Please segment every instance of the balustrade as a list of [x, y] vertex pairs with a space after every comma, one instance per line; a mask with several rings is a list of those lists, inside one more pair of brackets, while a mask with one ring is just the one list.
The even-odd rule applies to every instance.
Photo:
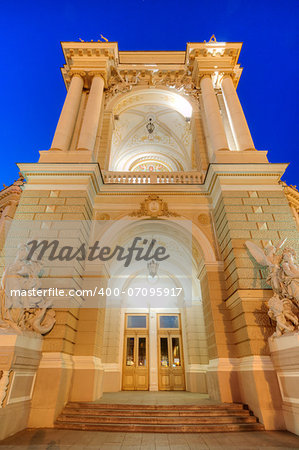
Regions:
[[107, 171], [103, 171], [104, 184], [202, 184], [204, 177], [203, 173], [197, 171], [187, 172], [125, 172]]

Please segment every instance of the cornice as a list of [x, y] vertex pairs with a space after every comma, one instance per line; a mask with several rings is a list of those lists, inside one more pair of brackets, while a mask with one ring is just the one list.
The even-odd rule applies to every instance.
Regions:
[[199, 81], [203, 74], [203, 73], [212, 75], [215, 87], [219, 87], [220, 78], [224, 75], [231, 75], [236, 88], [243, 70], [238, 63], [238, 60], [242, 46], [242, 43], [232, 43], [211, 41], [207, 43], [188, 43], [186, 51], [186, 63], [192, 71], [192, 78], [197, 87], [199, 86]]
[[299, 193], [296, 187], [297, 186], [288, 185], [285, 183], [286, 182], [280, 181], [280, 183], [288, 200], [290, 205], [294, 207], [299, 214]]
[[[27, 189], [38, 186], [42, 189], [45, 184], [54, 184], [58, 181], [67, 188], [68, 184], [76, 183], [76, 179], [82, 179], [89, 182], [94, 194], [98, 193], [103, 182], [101, 172], [98, 163], [29, 163], [19, 163], [18, 166], [22, 174], [29, 183], [27, 185]], [[80, 188], [81, 184], [77, 186]]]
[[0, 200], [4, 199], [6, 197], [14, 195], [20, 196], [22, 192], [22, 187], [25, 183], [25, 181], [23, 177], [20, 177], [19, 179], [15, 181], [12, 185], [8, 186], [5, 186], [0, 192]]
[[[231, 43], [211, 41], [207, 43], [188, 43], [185, 52], [177, 51], [158, 51], [119, 52], [117, 42], [62, 42], [61, 44], [65, 59], [65, 64], [61, 71], [67, 88], [70, 80], [69, 74], [70, 70], [81, 71], [86, 71], [85, 82], [84, 86], [89, 89], [90, 83], [88, 72], [95, 70], [102, 70], [105, 81], [105, 87], [110, 88], [109, 84], [112, 68], [124, 73], [122, 84], [127, 83], [126, 76], [132, 77], [137, 71], [142, 73], [143, 83], [147, 77], [149, 85], [154, 85], [157, 70], [170, 79], [163, 84], [177, 87], [186, 87], [186, 82], [179, 79], [178, 74], [183, 72], [185, 77], [190, 77], [187, 89], [194, 95], [199, 95], [196, 91], [199, 87], [199, 79], [204, 74], [212, 75], [215, 88], [219, 87], [219, 81], [224, 74], [228, 74], [232, 76], [235, 86], [237, 86], [242, 70], [238, 61], [242, 43]], [[190, 83], [194, 84], [191, 89]]]

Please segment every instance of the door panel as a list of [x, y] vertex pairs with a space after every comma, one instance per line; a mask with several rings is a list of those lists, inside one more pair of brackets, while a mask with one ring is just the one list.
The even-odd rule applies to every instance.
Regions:
[[[178, 316], [177, 314], [173, 319], [170, 315], [159, 316], [158, 320], [160, 325], [158, 332], [158, 349], [159, 389], [162, 390], [185, 390], [185, 381], [183, 357], [182, 344]], [[169, 326], [169, 329], [164, 329], [165, 326]]]
[[137, 339], [138, 344], [137, 351], [137, 365], [135, 369], [135, 390], [148, 390], [148, 365], [147, 361], [148, 347], [148, 341], [147, 337], [143, 336], [138, 336]]
[[[148, 347], [147, 324], [147, 317], [145, 322], [143, 319], [144, 315], [136, 316], [128, 315], [126, 318], [127, 329], [125, 330], [124, 343], [123, 372], [122, 390], [148, 390]], [[135, 330], [131, 329], [136, 325], [140, 328]], [[145, 330], [141, 329], [146, 328]]]
[[126, 336], [125, 339], [125, 353], [124, 358], [123, 381], [123, 388], [126, 390], [132, 390], [134, 389], [135, 355], [135, 337], [133, 336]]
[[182, 366], [181, 351], [181, 336], [173, 336], [169, 339], [171, 339], [171, 363], [172, 367], [171, 371], [172, 375], [172, 385], [174, 390], [182, 390], [185, 388], [184, 379], [184, 370]]

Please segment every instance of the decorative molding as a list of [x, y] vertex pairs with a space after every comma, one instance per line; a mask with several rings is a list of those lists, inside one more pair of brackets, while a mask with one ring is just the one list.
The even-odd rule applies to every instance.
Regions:
[[140, 205], [140, 209], [132, 212], [132, 213], [128, 214], [133, 217], [141, 217], [148, 216], [152, 218], [173, 216], [176, 217], [180, 215], [175, 212], [171, 212], [168, 210], [168, 206], [167, 202], [163, 201], [158, 195], [150, 194]]
[[287, 371], [289, 372], [277, 372], [277, 376], [281, 394], [282, 396], [283, 401], [292, 403], [293, 404], [299, 405], [299, 398], [292, 397], [288, 396], [283, 387], [283, 383], [282, 379], [293, 378], [297, 379], [297, 383], [299, 383], [299, 373], [297, 372], [291, 372]]
[[271, 360], [270, 356], [251, 355], [252, 356], [248, 356], [239, 358], [218, 358], [210, 360], [207, 367], [207, 371], [236, 371], [240, 372], [247, 371], [273, 371], [275, 370]]
[[22, 192], [22, 185], [23, 187], [25, 183], [25, 179], [20, 173], [20, 177], [16, 180], [14, 182], [12, 185], [8, 186], [3, 185], [4, 187], [0, 192], [0, 200], [1, 200], [6, 197], [13, 194], [18, 194], [16, 195], [20, 196]]
[[[18, 372], [14, 371], [13, 376], [9, 393], [7, 400], [7, 405], [10, 404], [22, 402], [27, 401], [32, 399], [32, 396], [36, 378], [36, 371], [24, 371]], [[14, 386], [15, 381], [16, 382], [17, 378], [24, 378], [26, 377], [31, 377], [32, 379], [31, 388], [30, 386], [30, 391], [28, 395], [24, 395], [20, 397], [10, 398], [12, 397]]]
[[0, 387], [0, 408], [4, 407], [3, 406], [3, 403], [5, 399], [7, 392], [9, 384], [10, 378], [10, 373], [12, 372], [11, 368], [10, 370], [1, 370]]
[[132, 90], [132, 88], [137, 86], [154, 88], [165, 87], [171, 88], [176, 90], [176, 93], [185, 95], [193, 98], [198, 102], [200, 91], [196, 86], [192, 79], [192, 73], [188, 68], [173, 71], [169, 70], [164, 70], [150, 69], [135, 71], [137, 70], [128, 70], [112, 67], [111, 71], [111, 75], [108, 82], [108, 86], [105, 92], [105, 100], [107, 102], [116, 95], [126, 93]]
[[100, 358], [93, 356], [74, 356], [72, 357], [73, 363], [73, 368], [76, 370], [103, 370], [103, 365]]
[[44, 369], [73, 369], [73, 357], [70, 355], [60, 352], [43, 352], [39, 367], [39, 368]]

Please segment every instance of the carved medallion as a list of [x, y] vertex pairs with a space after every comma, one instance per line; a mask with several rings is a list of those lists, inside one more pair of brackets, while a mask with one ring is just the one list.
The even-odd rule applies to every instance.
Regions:
[[198, 218], [198, 222], [202, 225], [208, 225], [209, 223], [209, 218], [208, 214], [202, 213], [200, 214], [199, 214]]
[[162, 216], [168, 217], [171, 216], [178, 216], [178, 214], [174, 212], [170, 212], [168, 209], [168, 206], [166, 202], [162, 200], [159, 196], [151, 194], [140, 204], [140, 209], [132, 212], [129, 216], [138, 217], [148, 216], [154, 218]]

